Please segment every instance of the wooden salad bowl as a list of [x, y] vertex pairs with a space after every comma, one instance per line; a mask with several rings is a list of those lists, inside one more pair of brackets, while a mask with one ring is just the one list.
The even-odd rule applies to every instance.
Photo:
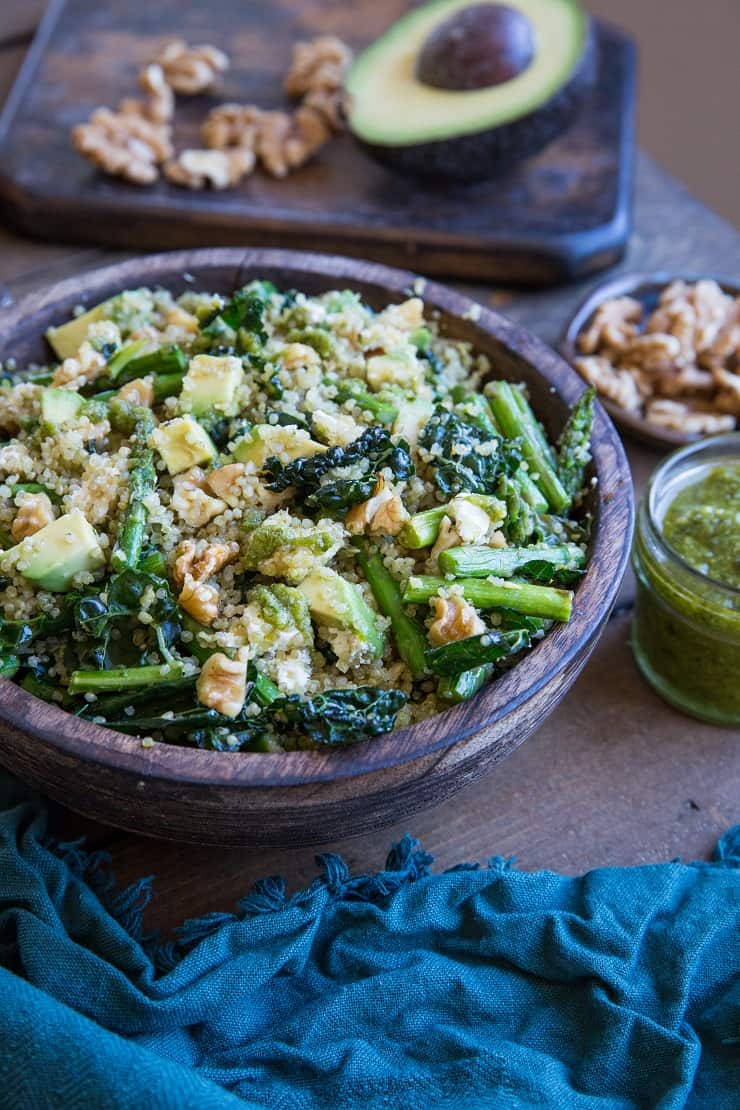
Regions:
[[[520, 663], [468, 701], [405, 729], [341, 750], [271, 754], [210, 752], [157, 743], [145, 749], [140, 740], [91, 724], [36, 698], [9, 681], [0, 679], [0, 762], [28, 783], [86, 816], [141, 834], [199, 844], [289, 846], [333, 841], [388, 824], [447, 798], [504, 759], [542, 723], [569, 689], [592, 650], [613, 605], [627, 560], [634, 524], [631, 476], [618, 434], [603, 409], [597, 406], [593, 437], [592, 482], [586, 506], [595, 519], [587, 572], [577, 587], [573, 616], [569, 624], [556, 626]], [[150, 256], [106, 267], [30, 295], [0, 316], [0, 353], [21, 365], [49, 360], [42, 335], [49, 325], [69, 318], [77, 304], [94, 305], [120, 290], [141, 285], [161, 285], [178, 293], [192, 287], [227, 293], [256, 277], [270, 279], [280, 288], [297, 288], [313, 295], [337, 287], [352, 287], [376, 310], [409, 294], [419, 278], [412, 273], [346, 258], [277, 250], [203, 249]], [[569, 409], [585, 387], [579, 377], [552, 349], [499, 315], [436, 283], [425, 283], [422, 294], [428, 308], [438, 312], [443, 333], [470, 342], [490, 357], [497, 376], [527, 383], [534, 408], [552, 437], [559, 435]]]

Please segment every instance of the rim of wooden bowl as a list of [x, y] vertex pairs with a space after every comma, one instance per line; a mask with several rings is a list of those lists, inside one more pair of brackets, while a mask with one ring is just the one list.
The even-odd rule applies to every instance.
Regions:
[[[588, 572], [578, 586], [573, 616], [569, 624], [557, 626], [527, 657], [526, 666], [518, 665], [470, 700], [408, 727], [346, 749], [323, 752], [253, 753], [222, 753], [178, 747], [159, 742], [144, 749], [139, 738], [127, 736], [80, 719], [29, 694], [9, 680], [0, 680], [0, 720], [55, 747], [66, 755], [148, 779], [233, 788], [303, 786], [370, 773], [441, 751], [480, 731], [527, 701], [537, 690], [563, 672], [588, 645], [611, 611], [627, 561], [634, 517], [630, 470], [618, 435], [602, 407], [597, 404], [593, 438], [593, 469], [598, 480], [595, 496], [595, 524]], [[410, 272], [340, 256], [266, 249], [216, 248], [152, 254], [87, 272], [26, 296], [0, 318], [0, 349], [9, 349], [25, 323], [28, 333], [68, 314], [76, 303], [94, 304], [120, 290], [145, 283], [188, 287], [186, 275], [199, 274], [198, 282], [207, 284], [209, 271], [233, 269], [233, 288], [257, 276], [278, 277], [288, 285], [312, 280], [328, 289], [341, 283], [374, 291], [377, 303], [420, 291], [427, 309], [439, 310], [454, 326], [449, 330], [490, 349], [492, 339], [514, 363], [525, 362], [570, 406], [585, 389], [582, 379], [559, 355], [530, 333], [469, 298]]]
[[[700, 280], [715, 280], [724, 291], [734, 296], [740, 295], [740, 279], [722, 275], [701, 273], [679, 273], [666, 271], [627, 273], [601, 283], [589, 293], [578, 306], [563, 331], [557, 348], [571, 366], [579, 355], [576, 346], [577, 338], [599, 306], [607, 300], [616, 297], [644, 294], [648, 291], [656, 291], [678, 280], [694, 283]], [[600, 396], [600, 402], [615, 423], [632, 437], [654, 448], [672, 450], [707, 437], [700, 435], [688, 435], [675, 430], [661, 429], [644, 418], [630, 413], [611, 401]]]

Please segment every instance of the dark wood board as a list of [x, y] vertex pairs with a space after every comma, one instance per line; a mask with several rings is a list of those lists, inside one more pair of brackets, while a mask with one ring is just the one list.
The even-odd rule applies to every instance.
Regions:
[[474, 279], [543, 284], [589, 274], [620, 259], [630, 228], [634, 92], [634, 46], [622, 33], [601, 25], [597, 86], [579, 121], [541, 154], [504, 179], [473, 186], [422, 186], [376, 165], [346, 134], [329, 145], [316, 161], [282, 182], [258, 171], [237, 189], [222, 193], [184, 191], [164, 182], [145, 189], [100, 176], [70, 148], [69, 129], [100, 104], [115, 106], [120, 98], [135, 93], [136, 73], [168, 36], [215, 43], [231, 54], [232, 67], [215, 95], [178, 100], [176, 146], [199, 146], [198, 127], [210, 107], [225, 100], [283, 105], [280, 83], [294, 42], [322, 32], [334, 32], [358, 48], [373, 39], [408, 7], [406, 0], [353, 4], [341, 0], [212, 0], [207, 4], [134, 0], [122, 5], [91, 0], [53, 0], [0, 121], [0, 203], [6, 219], [27, 234], [60, 240], [145, 248], [242, 244], [314, 249], [357, 255], [430, 273]]

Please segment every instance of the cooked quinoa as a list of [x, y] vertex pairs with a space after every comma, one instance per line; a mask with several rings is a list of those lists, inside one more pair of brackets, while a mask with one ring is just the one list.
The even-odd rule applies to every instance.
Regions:
[[557, 620], [567, 620], [587, 553], [587, 524], [578, 506], [589, 454], [592, 394], [583, 394], [556, 447], [549, 444], [521, 386], [497, 380], [494, 367], [468, 344], [443, 336], [418, 295], [376, 313], [348, 289], [313, 297], [254, 281], [231, 297], [189, 291], [176, 298], [163, 289], [129, 289], [46, 334], [57, 360], [44, 367], [0, 369], [0, 672], [36, 695], [119, 731], [212, 749], [269, 751], [353, 742], [415, 722], [470, 696], [524, 656]]

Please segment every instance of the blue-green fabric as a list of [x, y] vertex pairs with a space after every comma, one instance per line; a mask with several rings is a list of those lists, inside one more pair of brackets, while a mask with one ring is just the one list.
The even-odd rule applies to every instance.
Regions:
[[263, 880], [232, 913], [186, 923], [174, 945], [141, 935], [141, 912], [151, 890], [146, 882], [119, 893], [99, 855], [86, 856], [79, 845], [49, 845], [43, 804], [19, 786], [7, 783], [0, 810], [0, 1105], [14, 1107], [132, 1108], [313, 1110], [558, 1107], [585, 1110], [740, 1107], [740, 827], [725, 834], [714, 862], [596, 870], [578, 878], [516, 871], [502, 860], [431, 875], [430, 860], [408, 837], [392, 851], [383, 873], [352, 878], [338, 856], [319, 857], [322, 874], [310, 888], [287, 900], [280, 879]]

